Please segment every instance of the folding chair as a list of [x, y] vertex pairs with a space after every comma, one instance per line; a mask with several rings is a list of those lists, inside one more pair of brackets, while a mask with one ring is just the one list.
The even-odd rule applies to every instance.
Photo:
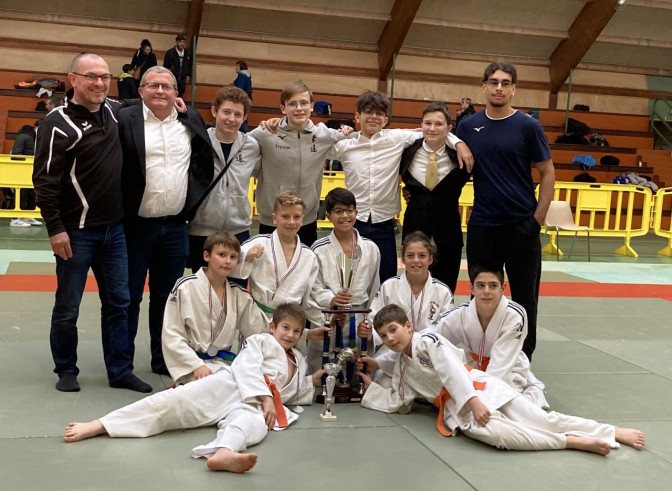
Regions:
[[574, 246], [574, 242], [579, 231], [583, 231], [587, 232], [588, 248], [588, 261], [590, 262], [591, 258], [590, 251], [590, 227], [577, 225], [574, 222], [573, 214], [569, 203], [565, 201], [551, 201], [547, 214], [545, 222], [546, 230], [547, 234], [550, 228], [556, 231], [556, 260], [559, 260], [560, 247], [559, 243], [560, 231], [573, 231], [574, 235], [568, 257], [570, 257]]

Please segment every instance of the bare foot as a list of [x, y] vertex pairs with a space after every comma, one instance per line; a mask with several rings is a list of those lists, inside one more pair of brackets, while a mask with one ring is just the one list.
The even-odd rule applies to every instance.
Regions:
[[211, 470], [220, 471], [226, 471], [238, 473], [243, 473], [253, 468], [257, 461], [257, 454], [245, 454], [234, 452], [226, 448], [218, 448], [215, 454], [207, 460], [207, 465]]
[[99, 435], [107, 433], [100, 420], [95, 420], [85, 423], [71, 423], [67, 425], [64, 434], [64, 441], [70, 443], [79, 441]]
[[585, 437], [573, 436], [567, 435], [567, 449], [573, 449], [585, 451], [598, 454], [599, 455], [605, 456], [611, 451], [609, 444], [603, 440], [586, 438]]
[[640, 431], [635, 429], [629, 428], [624, 428], [616, 427], [616, 441], [632, 447], [640, 451], [644, 446], [645, 442], [644, 434]]

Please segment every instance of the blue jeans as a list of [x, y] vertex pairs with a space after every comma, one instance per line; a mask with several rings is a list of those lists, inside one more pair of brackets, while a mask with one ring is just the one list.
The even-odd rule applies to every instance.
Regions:
[[151, 361], [152, 370], [166, 370], [162, 352], [161, 337], [165, 306], [167, 299], [177, 280], [184, 275], [188, 251], [188, 232], [186, 223], [170, 219], [133, 217], [126, 224], [126, 236], [128, 251], [128, 267], [130, 302], [128, 318], [129, 350], [133, 360], [135, 348], [134, 342], [138, 328], [140, 305], [142, 301], [146, 279], [149, 271], [149, 322]]
[[394, 226], [394, 220], [391, 219], [386, 221], [378, 223], [364, 222], [356, 219], [355, 227], [362, 236], [371, 240], [378, 246], [381, 256], [379, 272], [380, 280], [381, 285], [386, 280], [397, 275], [397, 257], [396, 240]]
[[98, 285], [101, 302], [101, 325], [104, 360], [109, 381], [116, 381], [132, 372], [132, 359], [128, 349], [128, 311], [129, 303], [127, 253], [123, 227], [119, 224], [114, 225], [67, 230], [73, 255], [68, 261], [56, 256], [57, 289], [51, 323], [50, 341], [55, 367], [54, 372], [60, 375], [70, 373], [76, 375], [80, 372], [77, 366], [77, 352], [78, 338], [77, 323], [80, 305], [89, 268], [93, 270]]

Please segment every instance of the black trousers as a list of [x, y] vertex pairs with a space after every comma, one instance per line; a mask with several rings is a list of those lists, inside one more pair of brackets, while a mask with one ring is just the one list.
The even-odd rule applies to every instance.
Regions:
[[541, 270], [540, 226], [533, 216], [525, 220], [509, 224], [497, 226], [477, 226], [469, 224], [467, 231], [467, 258], [469, 267], [481, 263], [487, 263], [495, 267], [504, 267], [510, 287], [512, 300], [518, 303], [526, 310], [528, 321], [528, 333], [523, 346], [523, 350], [531, 361], [536, 345], [537, 310]]

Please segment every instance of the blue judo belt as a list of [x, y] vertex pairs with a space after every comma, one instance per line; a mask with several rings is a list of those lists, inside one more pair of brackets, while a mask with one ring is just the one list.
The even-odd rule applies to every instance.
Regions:
[[226, 350], [220, 350], [214, 355], [210, 355], [207, 353], [196, 352], [197, 356], [201, 359], [205, 360], [209, 360], [217, 358], [227, 362], [231, 362], [236, 358], [236, 353]]

